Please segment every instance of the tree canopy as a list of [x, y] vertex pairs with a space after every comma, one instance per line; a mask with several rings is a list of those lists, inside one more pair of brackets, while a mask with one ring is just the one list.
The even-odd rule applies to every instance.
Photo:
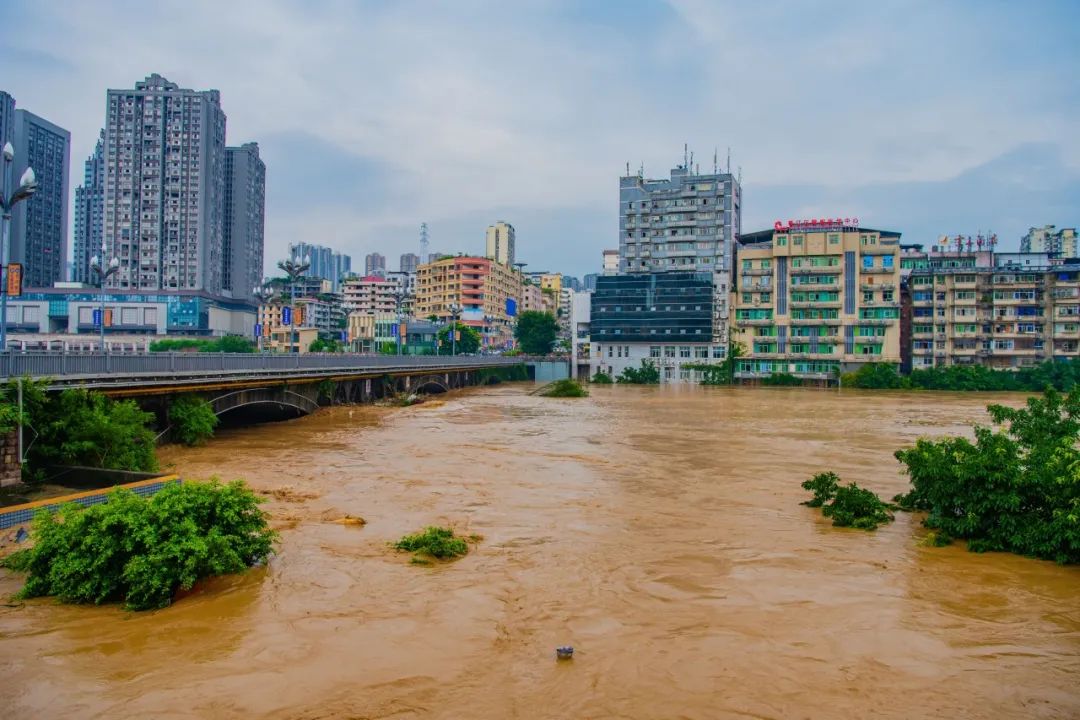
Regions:
[[452, 326], [448, 324], [439, 330], [438, 337], [440, 348], [440, 354], [450, 354], [455, 348], [457, 354], [470, 354], [475, 353], [479, 350], [481, 339], [479, 332], [473, 328], [458, 321], [456, 327], [459, 333], [456, 343], [452, 342], [449, 334]]
[[527, 310], [521, 313], [518, 317], [514, 335], [522, 351], [532, 355], [545, 355], [550, 352], [557, 336], [558, 326], [556, 319], [551, 313], [531, 310]]

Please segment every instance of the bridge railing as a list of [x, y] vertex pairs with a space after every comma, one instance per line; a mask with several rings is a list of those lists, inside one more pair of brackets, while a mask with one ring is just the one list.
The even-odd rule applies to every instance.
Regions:
[[339, 368], [345, 370], [414, 367], [420, 368], [437, 367], [442, 368], [509, 365], [522, 362], [519, 358], [494, 356], [404, 356], [351, 354], [187, 353], [182, 352], [123, 354], [37, 352], [7, 353], [0, 353], [0, 378], [27, 376], [56, 378], [79, 375], [88, 376], [186, 373], [227, 373], [298, 370], [326, 370]]

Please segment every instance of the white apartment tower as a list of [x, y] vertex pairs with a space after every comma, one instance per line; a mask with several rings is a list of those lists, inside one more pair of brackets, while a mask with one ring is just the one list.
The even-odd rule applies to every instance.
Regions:
[[507, 266], [512, 266], [515, 261], [515, 231], [513, 226], [503, 221], [499, 221], [486, 229], [486, 257]]
[[130, 89], [108, 89], [105, 136], [105, 180], [103, 232], [107, 258], [117, 257], [121, 268], [107, 281], [110, 288], [133, 291], [174, 290], [199, 290], [218, 295], [229, 289], [224, 286], [225, 166], [225, 118], [218, 90], [186, 90], [154, 73]]

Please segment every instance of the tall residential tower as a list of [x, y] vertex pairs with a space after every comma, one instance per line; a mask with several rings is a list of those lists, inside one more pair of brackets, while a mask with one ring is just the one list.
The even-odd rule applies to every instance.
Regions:
[[23, 264], [23, 284], [28, 287], [50, 287], [54, 282], [66, 280], [69, 191], [70, 132], [26, 110], [16, 110], [14, 114], [14, 137], [15, 159], [11, 181], [16, 182], [27, 167], [33, 167], [40, 189], [27, 201], [14, 207], [10, 232], [10, 255], [4, 260]]
[[108, 89], [105, 136], [105, 189], [103, 229], [107, 258], [118, 257], [121, 269], [108, 281], [110, 287], [128, 290], [201, 290], [218, 296], [224, 293], [225, 135], [226, 120], [217, 90], [186, 90], [154, 73], [130, 89]]
[[102, 129], [93, 154], [84, 163], [83, 183], [75, 190], [74, 227], [74, 247], [71, 280], [82, 283], [91, 283], [96, 281], [90, 270], [90, 258], [99, 253], [103, 238], [104, 182], [105, 169], [104, 160], [104, 132]]
[[499, 221], [486, 229], [486, 257], [507, 266], [512, 266], [515, 261], [515, 231], [513, 226], [503, 221]]
[[252, 299], [254, 287], [261, 283], [263, 276], [264, 249], [265, 169], [257, 143], [252, 142], [236, 147], [227, 147], [225, 159], [225, 207], [223, 237], [223, 289], [234, 299]]

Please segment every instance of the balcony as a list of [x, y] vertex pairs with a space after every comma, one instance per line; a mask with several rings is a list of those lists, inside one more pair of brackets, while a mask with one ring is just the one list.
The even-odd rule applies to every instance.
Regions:
[[790, 268], [790, 275], [840, 275], [843, 269], [838, 265], [834, 266], [816, 267], [808, 267]]
[[776, 322], [773, 318], [764, 319], [758, 318], [756, 319], [737, 319], [733, 322], [738, 326], [744, 325], [749, 326], [761, 326], [772, 325]]
[[803, 283], [799, 284], [791, 284], [789, 289], [793, 292], [804, 291], [839, 291], [840, 287], [838, 283]]
[[773, 268], [755, 268], [745, 269], [746, 268], [740, 270], [740, 274], [743, 276], [762, 276], [766, 275], [771, 276], [773, 273]]
[[860, 289], [865, 291], [884, 290], [895, 290], [895, 283], [891, 282], [874, 283], [862, 282], [860, 285]]
[[796, 318], [792, 317], [789, 322], [793, 325], [840, 325], [843, 321], [839, 318]]
[[894, 324], [898, 322], [898, 318], [859, 318], [853, 321], [853, 324], [862, 325], [880, 325], [884, 326]]
[[797, 301], [791, 301], [790, 303], [792, 308], [839, 308], [842, 302], [838, 299], [836, 300]]
[[894, 268], [873, 267], [869, 268], [864, 267], [859, 269], [862, 275], [873, 274], [892, 275], [898, 271]]

